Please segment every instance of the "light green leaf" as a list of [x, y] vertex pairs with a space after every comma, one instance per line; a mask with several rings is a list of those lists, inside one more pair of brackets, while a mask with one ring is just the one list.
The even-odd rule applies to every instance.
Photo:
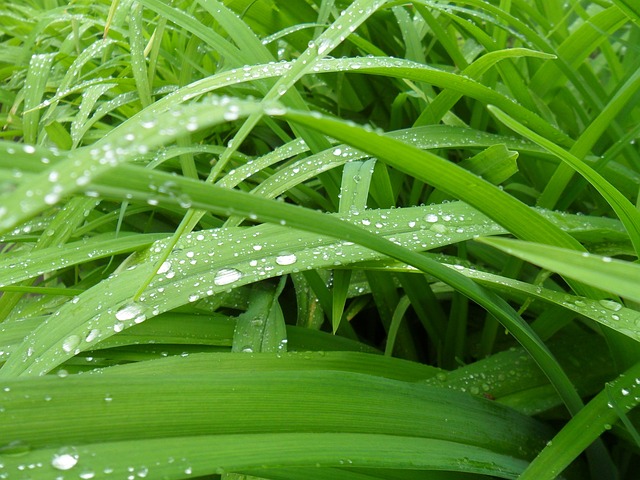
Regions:
[[590, 254], [586, 252], [578, 252], [551, 246], [502, 238], [480, 238], [476, 241], [488, 244], [508, 253], [570, 278], [578, 279], [582, 282], [638, 302], [640, 301], [640, 265], [604, 256]]

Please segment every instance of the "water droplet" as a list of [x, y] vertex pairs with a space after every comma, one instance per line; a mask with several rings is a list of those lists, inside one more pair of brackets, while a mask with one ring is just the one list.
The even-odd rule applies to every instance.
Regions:
[[71, 335], [65, 339], [62, 345], [63, 350], [68, 353], [73, 351], [80, 343], [81, 339], [78, 335]]
[[297, 260], [297, 259], [296, 255], [292, 254], [284, 254], [286, 255], [281, 255], [276, 258], [276, 263], [279, 265], [284, 266], [294, 264]]
[[331, 41], [327, 39], [324, 39], [318, 46], [318, 54], [321, 55], [327, 51], [331, 46]]
[[601, 306], [608, 309], [609, 310], [614, 311], [618, 311], [622, 309], [622, 305], [619, 303], [615, 301], [607, 300], [600, 300], [599, 302]]
[[161, 274], [165, 273], [170, 270], [171, 266], [171, 263], [167, 261], [166, 261], [162, 263], [162, 264], [156, 273]]
[[143, 309], [140, 305], [134, 304], [129, 304], [122, 307], [115, 315], [117, 319], [122, 321], [129, 320], [133, 319], [141, 315]]
[[53, 457], [51, 463], [52, 467], [56, 469], [65, 471], [70, 469], [74, 467], [78, 462], [79, 458], [77, 453], [73, 449], [67, 448], [63, 448], [56, 453]]
[[44, 196], [44, 202], [48, 205], [52, 205], [56, 203], [60, 198], [60, 195], [57, 193], [50, 193]]
[[284, 115], [286, 112], [286, 108], [280, 105], [276, 104], [272, 104], [272, 105], [265, 106], [264, 111], [267, 115], [273, 116], [277, 116]]
[[434, 223], [438, 221], [438, 216], [434, 214], [428, 214], [427, 216], [426, 214], [425, 220], [430, 223]]
[[230, 268], [226, 268], [218, 271], [214, 278], [214, 283], [219, 286], [225, 285], [233, 283], [237, 281], [242, 277], [242, 273], [236, 269]]
[[97, 329], [92, 329], [87, 335], [85, 338], [85, 342], [89, 343], [93, 341], [99, 337], [100, 331]]

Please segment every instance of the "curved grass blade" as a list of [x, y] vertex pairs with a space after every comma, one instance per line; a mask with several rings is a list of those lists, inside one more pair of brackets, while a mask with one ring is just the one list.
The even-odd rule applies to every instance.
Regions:
[[[187, 185], [193, 207], [221, 212], [227, 215], [239, 214], [269, 222], [279, 223], [284, 222], [293, 227], [323, 235], [330, 232], [344, 240], [353, 242], [410, 264], [444, 281], [488, 310], [503, 324], [533, 357], [547, 375], [571, 412], [577, 412], [582, 404], [571, 383], [543, 343], [529, 327], [504, 300], [480, 287], [470, 280], [435, 261], [410, 251], [358, 227], [317, 212], [279, 202], [264, 200], [258, 204], [254, 196], [183, 178], [179, 180]], [[2, 376], [9, 377], [21, 374], [32, 375], [43, 368], [46, 372], [52, 365], [36, 365], [34, 356], [26, 356], [27, 351], [22, 347], [20, 354], [12, 356], [0, 372]], [[156, 172], [145, 172], [127, 179], [133, 183], [127, 186], [129, 192], [146, 191], [153, 182], [176, 181], [177, 177]], [[69, 356], [82, 340], [74, 332], [73, 346], [66, 349], [58, 343], [60, 338], [59, 334], [54, 336], [54, 341], [41, 351], [52, 348], [48, 355], [53, 355], [49, 361], [58, 362], [63, 355]], [[123, 295], [122, 301], [128, 323], [143, 315], [141, 307], [135, 304], [130, 307], [127, 303], [128, 295]], [[159, 201], [178, 202], [175, 198], [158, 197]], [[143, 269], [139, 269], [143, 275], [150, 275]], [[230, 278], [237, 280], [234, 273]], [[155, 179], [150, 181], [149, 174]], [[122, 182], [122, 178], [118, 178], [117, 182]]]
[[581, 412], [568, 422], [556, 436], [534, 460], [520, 478], [522, 480], [552, 480], [559, 474], [596, 439], [618, 421], [618, 411], [626, 414], [640, 403], [640, 363], [637, 363], [614, 381], [606, 385], [605, 389], [587, 404]]
[[[277, 225], [264, 225], [251, 228], [214, 229], [187, 236], [175, 246], [139, 302], [131, 302], [131, 288], [141, 284], [149, 264], [156, 264], [167, 240], [161, 240], [152, 246], [149, 255], [120, 268], [113, 278], [107, 279], [58, 311], [32, 334], [15, 352], [16, 358], [8, 362], [2, 371], [29, 369], [29, 364], [38, 356], [38, 372], [45, 373], [78, 352], [93, 348], [94, 344], [160, 313], [236, 287], [269, 278], [311, 268], [334, 268], [338, 261], [342, 267], [362, 260], [379, 259], [381, 255], [359, 246], [338, 242], [324, 235], [297, 232], [294, 236], [288, 227]], [[453, 203], [439, 206], [357, 212], [345, 219], [381, 236], [394, 238], [396, 242], [412, 250], [430, 249], [453, 242], [470, 240], [473, 236], [504, 232], [486, 218], [463, 203]], [[142, 188], [148, 200], [157, 201], [157, 188], [170, 178], [175, 192], [179, 193], [185, 179], [135, 167], [127, 167], [134, 169], [124, 174], [116, 170], [113, 181], [123, 195], [129, 195]], [[153, 179], [142, 183], [143, 175]], [[44, 263], [36, 253], [34, 261]], [[233, 204], [234, 200], [230, 199], [222, 205]], [[254, 197], [253, 209], [259, 205]], [[101, 193], [107, 192], [96, 186]]]
[[62, 247], [52, 247], [40, 250], [35, 250], [26, 252], [0, 259], [0, 286], [11, 285], [23, 280], [88, 261], [143, 249], [161, 238], [165, 238], [166, 234], [134, 234], [120, 231], [117, 236], [110, 234], [101, 235], [75, 243], [66, 244]]
[[546, 149], [583, 176], [603, 197], [612, 208], [626, 229], [636, 252], [636, 256], [640, 256], [640, 211], [612, 185], [597, 172], [573, 155], [549, 140], [537, 134], [496, 107], [488, 106], [489, 110], [503, 123], [516, 132]]
[[[190, 105], [180, 109], [164, 113], [159, 116], [140, 117], [133, 121], [125, 122], [121, 128], [114, 130], [90, 147], [75, 150], [66, 155], [66, 158], [34, 178], [27, 184], [22, 184], [9, 194], [2, 197], [2, 206], [0, 206], [0, 230], [7, 230], [25, 221], [55, 204], [65, 196], [84, 188], [95, 177], [122, 163], [130, 161], [134, 158], [197, 129], [222, 123], [228, 121], [230, 114], [237, 118], [248, 115], [256, 109], [261, 108], [256, 102], [213, 98], [208, 101]], [[36, 148], [26, 145], [22, 148], [26, 154], [36, 153]]]
[[[2, 439], [19, 439], [33, 449], [98, 442], [113, 442], [182, 436], [260, 433], [351, 433], [393, 435], [440, 440], [484, 448], [492, 452], [522, 459], [532, 459], [548, 440], [551, 430], [542, 423], [499, 404], [441, 388], [342, 371], [304, 370], [240, 371], [168, 374], [144, 376], [127, 374], [54, 376], [6, 381], [0, 396], [7, 421], [3, 423]], [[24, 404], [24, 394], [34, 398], [50, 397], [49, 402]], [[69, 417], [77, 420], [70, 429]], [[302, 403], [307, 405], [306, 409], [295, 408]]]
[[[584, 131], [568, 153], [579, 159], [584, 158], [606, 130], [615, 120], [620, 111], [628, 105], [630, 100], [640, 89], [640, 71], [634, 74], [615, 90], [613, 97]], [[571, 164], [561, 163], [542, 193], [538, 201], [538, 205], [547, 208], [554, 208], [562, 194], [573, 177], [574, 171]]]
[[[431, 153], [420, 150], [412, 145], [392, 139], [350, 124], [325, 117], [314, 116], [288, 111], [284, 117], [321, 131], [382, 159], [386, 163], [471, 205], [488, 216], [515, 235], [526, 240], [555, 245], [580, 251], [586, 250], [581, 244], [571, 237], [528, 208], [525, 204], [483, 179]], [[586, 296], [597, 298], [602, 296], [602, 292], [588, 286], [573, 282], [572, 287], [579, 293]]]
[[[204, 435], [118, 442], [101, 442], [72, 448], [46, 448], [33, 451], [19, 457], [9, 457], [2, 468], [0, 474], [20, 474], [26, 463], [39, 466], [29, 471], [31, 480], [48, 480], [52, 478], [67, 478], [60, 475], [62, 469], [85, 476], [106, 470], [112, 478], [147, 477], [174, 480], [196, 477], [203, 478], [226, 473], [250, 471], [261, 478], [272, 478], [282, 470], [293, 467], [293, 475], [283, 478], [344, 479], [347, 471], [340, 470], [347, 466], [354, 468], [408, 470], [413, 471], [447, 471], [467, 474], [489, 475], [495, 478], [515, 479], [526, 468], [527, 462], [505, 455], [497, 454], [482, 448], [439, 440], [390, 435], [334, 433], [269, 433], [208, 436]], [[359, 474], [352, 480], [364, 480]], [[181, 457], [175, 459], [176, 451]]]
[[594, 255], [584, 252], [578, 252], [552, 246], [503, 238], [479, 238], [477, 241], [493, 246], [505, 252], [560, 274], [603, 289], [634, 301], [640, 302], [640, 265], [610, 258], [605, 256]]

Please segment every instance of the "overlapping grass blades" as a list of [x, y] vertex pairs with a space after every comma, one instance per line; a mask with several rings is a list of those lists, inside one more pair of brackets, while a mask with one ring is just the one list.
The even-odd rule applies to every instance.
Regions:
[[637, 458], [638, 347], [640, 318], [636, 261], [640, 243], [637, 201], [640, 184], [638, 77], [640, 28], [637, 8], [626, 0], [555, 2], [457, 0], [280, 2], [273, 0], [114, 0], [110, 2], [10, 0], [0, 7], [0, 419], [0, 478], [235, 478], [247, 474], [267, 479], [554, 478], [632, 479]]

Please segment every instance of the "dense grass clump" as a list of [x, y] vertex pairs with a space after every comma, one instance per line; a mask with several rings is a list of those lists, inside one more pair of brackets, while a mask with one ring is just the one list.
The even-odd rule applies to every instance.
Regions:
[[640, 303], [640, 29], [640, 8], [631, 0], [414, 0], [223, 0], [5, 0], [0, 11], [0, 479], [184, 478], [345, 479], [636, 479], [640, 457]]

